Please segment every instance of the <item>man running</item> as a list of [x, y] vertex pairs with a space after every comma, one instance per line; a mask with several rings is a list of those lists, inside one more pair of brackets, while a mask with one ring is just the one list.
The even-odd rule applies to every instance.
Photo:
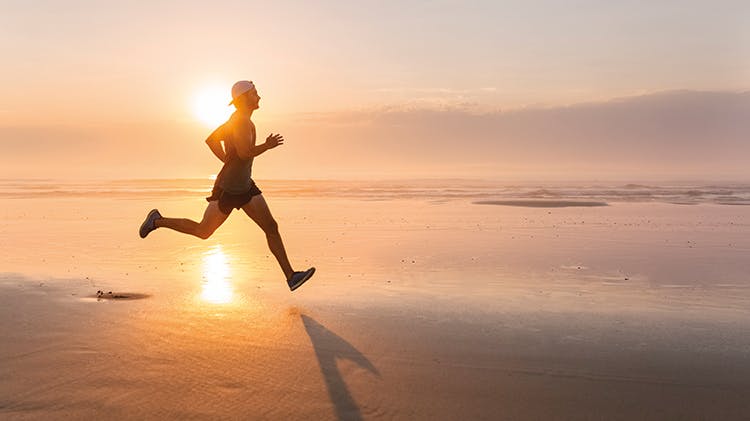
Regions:
[[206, 142], [211, 150], [224, 164], [216, 179], [211, 196], [207, 198], [208, 204], [200, 223], [188, 219], [162, 217], [157, 209], [151, 210], [142, 224], [139, 233], [143, 239], [153, 230], [163, 227], [206, 239], [226, 220], [234, 208], [241, 209], [265, 232], [269, 248], [276, 258], [286, 278], [289, 288], [293, 291], [311, 278], [315, 271], [314, 266], [303, 272], [294, 271], [288, 259], [278, 227], [259, 188], [251, 178], [251, 170], [253, 159], [264, 152], [283, 144], [284, 138], [279, 134], [272, 134], [267, 137], [265, 143], [256, 146], [256, 130], [251, 118], [254, 111], [259, 108], [259, 96], [253, 83], [249, 81], [239, 81], [233, 85], [230, 105], [234, 105], [236, 109], [228, 121], [211, 133]]

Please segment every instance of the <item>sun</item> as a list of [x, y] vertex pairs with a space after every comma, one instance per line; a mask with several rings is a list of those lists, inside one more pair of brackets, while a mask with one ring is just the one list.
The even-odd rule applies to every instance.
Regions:
[[217, 87], [205, 87], [198, 91], [193, 97], [192, 106], [192, 110], [195, 117], [204, 124], [210, 127], [215, 127], [225, 122], [232, 113], [233, 109], [227, 105], [230, 99], [229, 92], [225, 89]]

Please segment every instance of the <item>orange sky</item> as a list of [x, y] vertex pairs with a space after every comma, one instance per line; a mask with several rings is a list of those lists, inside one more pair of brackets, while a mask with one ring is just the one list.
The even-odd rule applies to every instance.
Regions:
[[[455, 144], [472, 143], [461, 134], [476, 131], [476, 115], [484, 115], [482, 145], [475, 154], [460, 152], [461, 162], [448, 172], [473, 176], [533, 173], [554, 166], [554, 172], [579, 171], [602, 174], [597, 165], [619, 148], [581, 154], [591, 161], [577, 162], [573, 148], [562, 148], [553, 166], [530, 153], [503, 150], [496, 145], [518, 146], [520, 125], [508, 132], [509, 119], [485, 125], [502, 111], [525, 109], [528, 128], [548, 118], [540, 110], [596, 103], [607, 109], [609, 100], [680, 90], [727, 93], [726, 102], [712, 107], [736, 107], [731, 99], [750, 89], [750, 7], [744, 2], [614, 5], [589, 1], [572, 11], [564, 2], [548, 1], [530, 5], [520, 2], [384, 2], [368, 5], [346, 2], [135, 2], [117, 3], [77, 1], [44, 3], [4, 2], [0, 15], [2, 66], [0, 109], [0, 141], [5, 150], [0, 159], [0, 177], [169, 177], [200, 176], [217, 172], [217, 162], [202, 142], [211, 129], [195, 99], [205, 92], [227, 95], [233, 81], [246, 78], [255, 81], [263, 98], [256, 118], [260, 133], [281, 132], [287, 135], [287, 145], [260, 158], [255, 170], [256, 177], [279, 178], [438, 176], [446, 172], [445, 161], [455, 156]], [[731, 161], [735, 132], [747, 129], [739, 126], [736, 131], [708, 132], [705, 147], [725, 143], [717, 157], [725, 159], [726, 173], [744, 175]], [[666, 143], [684, 135], [676, 120], [648, 135]], [[684, 172], [675, 161], [668, 164], [670, 174], [694, 171], [699, 148], [684, 156]], [[449, 130], [430, 130], [445, 116], [434, 112], [449, 112], [456, 119]], [[536, 131], [534, 142], [555, 144], [555, 132]], [[569, 130], [592, 134], [582, 120], [574, 117]], [[379, 115], [400, 116], [399, 127], [372, 117]], [[633, 156], [617, 173], [632, 171], [641, 158]], [[666, 116], [684, 104], [674, 101], [661, 111]], [[616, 117], [602, 133], [622, 129]], [[419, 137], [394, 140], [400, 132]], [[398, 141], [417, 146], [398, 147]]]

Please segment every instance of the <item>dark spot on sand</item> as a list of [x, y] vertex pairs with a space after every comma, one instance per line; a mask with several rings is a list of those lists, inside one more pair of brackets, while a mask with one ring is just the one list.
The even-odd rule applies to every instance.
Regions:
[[91, 298], [97, 298], [97, 300], [130, 300], [145, 299], [151, 296], [147, 294], [126, 292], [116, 292], [110, 291], [106, 292], [98, 290], [95, 295], [88, 296]]

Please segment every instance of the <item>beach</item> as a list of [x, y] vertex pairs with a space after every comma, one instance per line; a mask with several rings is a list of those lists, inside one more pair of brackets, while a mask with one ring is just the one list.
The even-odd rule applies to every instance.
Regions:
[[316, 276], [299, 290], [290, 293], [261, 231], [239, 210], [207, 241], [160, 229], [141, 240], [136, 231], [147, 211], [156, 207], [166, 216], [200, 219], [211, 181], [167, 180], [72, 183], [68, 182], [15, 180], [0, 182], [0, 210], [0, 419], [423, 419], [746, 419], [750, 411], [750, 277], [750, 218], [747, 186], [702, 184], [513, 185], [484, 180], [405, 180], [397, 182], [258, 181], [279, 225], [290, 259], [297, 269], [316, 266]]

